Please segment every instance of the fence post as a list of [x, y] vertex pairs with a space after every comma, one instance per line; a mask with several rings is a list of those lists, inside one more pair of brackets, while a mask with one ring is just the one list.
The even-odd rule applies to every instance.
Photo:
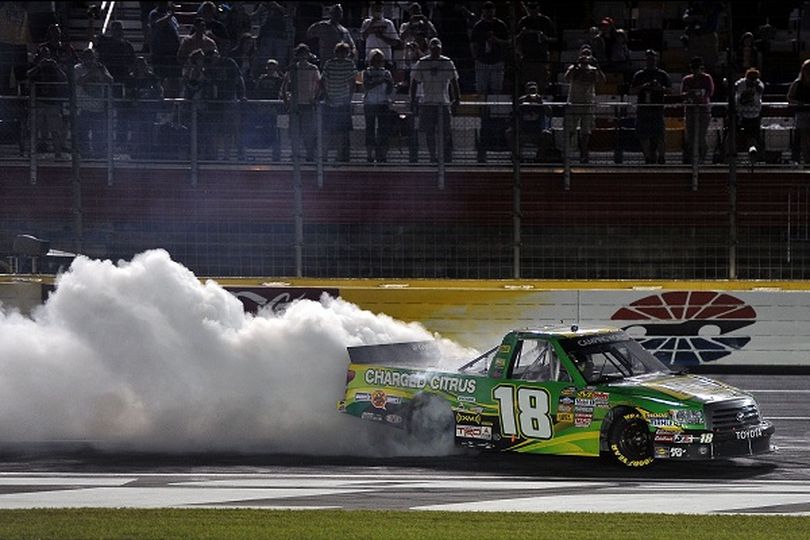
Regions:
[[698, 137], [699, 127], [699, 105], [695, 104], [690, 104], [686, 107], [691, 107], [692, 127], [691, 139], [692, 169], [692, 183], [691, 187], [692, 191], [698, 191], [698, 170], [700, 153]]
[[106, 145], [107, 153], [106, 157], [107, 165], [107, 186], [113, 186], [113, 167], [114, 161], [113, 150], [113, 91], [113, 86], [108, 84], [104, 86], [107, 94], [106, 105]]
[[71, 141], [72, 171], [72, 185], [73, 205], [75, 236], [75, 253], [80, 254], [83, 252], [83, 212], [82, 189], [80, 166], [80, 151], [79, 147], [77, 119], [78, 115], [76, 81], [74, 65], [71, 62], [68, 67], [69, 97], [69, 110]]
[[30, 152], [29, 173], [31, 185], [36, 185], [37, 181], [37, 136], [37, 109], [35, 96], [37, 83], [30, 84], [29, 123], [29, 136]]
[[437, 106], [438, 108], [438, 134], [436, 138], [436, 154], [438, 157], [438, 165], [437, 169], [438, 179], [438, 190], [444, 190], [445, 186], [445, 136], [446, 136], [444, 123], [445, 113], [450, 116], [449, 105], [442, 104]]
[[191, 182], [193, 187], [196, 187], [198, 183], [198, 167], [199, 163], [198, 158], [198, 119], [197, 100], [193, 99], [191, 101], [191, 127], [190, 140]]
[[568, 103], [563, 106], [563, 144], [564, 166], [563, 177], [564, 175], [564, 190], [569, 192], [571, 185], [571, 164], [570, 159], [571, 143], [570, 139], [571, 135], [569, 132], [570, 127], [567, 121], [568, 109]]
[[322, 102], [317, 102], [315, 105], [315, 112], [316, 130], [317, 134], [316, 139], [316, 153], [317, 157], [316, 164], [316, 168], [317, 184], [319, 189], [323, 187], [324, 179], [324, 162], [325, 158], [324, 154], [323, 133], [323, 113], [324, 107]]

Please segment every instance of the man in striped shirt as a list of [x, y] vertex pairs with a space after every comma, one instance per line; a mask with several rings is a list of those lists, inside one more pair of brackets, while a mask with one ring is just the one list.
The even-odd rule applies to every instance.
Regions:
[[325, 63], [322, 75], [322, 85], [325, 96], [325, 104], [324, 125], [328, 126], [329, 140], [326, 149], [326, 158], [330, 149], [333, 145], [337, 150], [337, 161], [348, 161], [350, 152], [349, 139], [349, 133], [352, 128], [351, 99], [354, 92], [357, 72], [353, 59], [348, 58], [352, 48], [346, 43], [340, 42], [335, 47], [335, 56]]

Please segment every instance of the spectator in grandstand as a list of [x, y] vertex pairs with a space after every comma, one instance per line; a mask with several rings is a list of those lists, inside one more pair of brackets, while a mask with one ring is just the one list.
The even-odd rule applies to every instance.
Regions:
[[[30, 41], [28, 26], [28, 16], [22, 2], [7, 1], [0, 3], [0, 95], [11, 95], [16, 94], [16, 83], [24, 79], [28, 65], [27, 46]], [[12, 74], [14, 78], [12, 83]]]
[[738, 52], [737, 63], [737, 67], [744, 73], [751, 68], [759, 68], [760, 64], [759, 52], [756, 45], [754, 36], [752, 32], [747, 32], [742, 35]]
[[685, 130], [684, 163], [692, 163], [697, 149], [697, 156], [700, 163], [705, 160], [708, 147], [706, 138], [711, 117], [711, 101], [715, 88], [713, 78], [705, 72], [705, 68], [702, 57], [695, 57], [690, 62], [690, 73], [683, 78], [681, 84], [681, 90], [685, 106]]
[[103, 64], [99, 62], [93, 49], [87, 48], [80, 54], [80, 62], [75, 65], [77, 104], [78, 113], [77, 122], [78, 141], [82, 155], [101, 156], [107, 145], [106, 135], [107, 131], [107, 97], [113, 78]]
[[251, 16], [246, 9], [245, 2], [241, 1], [231, 2], [230, 8], [225, 14], [223, 20], [227, 33], [232, 39], [236, 39], [246, 33], [252, 33], [252, 25]]
[[245, 33], [236, 41], [235, 46], [231, 50], [229, 56], [235, 60], [245, 83], [246, 88], [251, 87], [255, 81], [255, 75], [261, 69], [256, 62], [256, 40], [253, 35], [249, 33]]
[[287, 33], [286, 22], [288, 15], [287, 9], [278, 2], [272, 1], [270, 2], [260, 2], [251, 14], [251, 18], [259, 20], [259, 27], [257, 49], [257, 60], [261, 66], [269, 59], [276, 59], [281, 69], [287, 69], [290, 57], [289, 51], [290, 47], [290, 38]]
[[337, 161], [348, 162], [350, 153], [349, 137], [352, 126], [351, 99], [354, 92], [357, 72], [354, 62], [349, 57], [352, 48], [345, 42], [340, 42], [335, 45], [334, 56], [325, 63], [322, 75], [322, 86], [325, 98], [324, 125], [328, 134], [327, 143], [324, 148], [324, 158], [328, 158], [330, 148], [334, 147], [337, 152]]
[[291, 139], [294, 156], [300, 157], [302, 144], [306, 152], [306, 159], [311, 162], [314, 158], [316, 145], [315, 120], [315, 110], [321, 78], [320, 73], [316, 65], [310, 61], [312, 56], [309, 47], [302, 43], [295, 48], [295, 63], [291, 65], [283, 80], [281, 94], [282, 98], [291, 111], [290, 120]]
[[608, 62], [605, 67], [605, 70], [610, 72], [624, 75], [630, 67], [630, 51], [628, 45], [628, 40], [627, 33], [622, 29], [616, 29], [615, 36]]
[[693, 1], [684, 12], [683, 19], [685, 30], [681, 39], [690, 56], [703, 58], [704, 68], [710, 74], [715, 72], [719, 56], [718, 39], [717, 32], [723, 7], [721, 2], [715, 1]]
[[[31, 43], [38, 43], [47, 39], [47, 31], [51, 24], [57, 24], [58, 21], [55, 9], [55, 2], [49, 1], [34, 1], [30, 2], [21, 2], [24, 6], [28, 14], [28, 23], [30, 31]], [[18, 3], [16, 2], [3, 2], [6, 3]]]
[[764, 93], [764, 84], [760, 79], [760, 72], [755, 68], [749, 68], [746, 72], [744, 77], [735, 82], [734, 88], [737, 112], [739, 119], [739, 126], [745, 138], [745, 143], [750, 155], [758, 155], [762, 149], [762, 143], [760, 132], [762, 105], [762, 97]]
[[[564, 123], [565, 149], [567, 157], [575, 146], [579, 148], [581, 163], [589, 163], [589, 141], [594, 122], [596, 91], [597, 83], [605, 81], [605, 76], [601, 69], [594, 64], [593, 57], [586, 54], [581, 54], [577, 62], [569, 67], [564, 75], [564, 80], [569, 84], [569, 88]], [[577, 129], [579, 129], [579, 133], [577, 137]]]
[[[536, 161], [545, 162], [553, 158], [554, 144], [553, 134], [550, 130], [551, 109], [544, 102], [537, 83], [532, 80], [525, 85], [526, 93], [519, 97], [518, 113], [519, 117], [518, 124], [520, 144], [532, 144], [537, 146]], [[520, 160], [521, 156], [520, 148], [516, 147], [516, 139], [512, 125], [505, 132], [506, 138], [515, 156]]]
[[161, 80], [168, 97], [173, 97], [179, 94], [178, 82], [181, 75], [181, 64], [177, 57], [180, 45], [179, 24], [168, 1], [160, 1], [155, 8], [149, 13], [149, 49], [151, 56], [151, 64], [155, 73]]
[[539, 2], [525, 2], [527, 15], [521, 18], [517, 25], [518, 34], [516, 39], [518, 56], [520, 60], [519, 65], [521, 80], [524, 85], [531, 80], [536, 83], [540, 92], [545, 92], [547, 83], [549, 79], [549, 65], [550, 57], [549, 46], [556, 42], [556, 28], [550, 18], [540, 12]]
[[48, 29], [48, 40], [44, 43], [38, 46], [35, 63], [39, 60], [39, 57], [43, 54], [43, 50], [47, 49], [49, 56], [57, 62], [62, 70], [66, 72], [79, 61], [76, 53], [70, 43], [64, 40], [61, 26], [58, 24], [53, 24]]
[[665, 160], [665, 126], [664, 95], [671, 90], [671, 80], [669, 74], [658, 67], [658, 54], [653, 49], [648, 49], [645, 54], [646, 58], [646, 67], [636, 72], [633, 77], [630, 90], [632, 94], [637, 96], [636, 125], [636, 132], [647, 164], [663, 164]]
[[132, 67], [135, 61], [135, 53], [133, 45], [125, 38], [124, 33], [123, 25], [121, 21], [113, 21], [110, 26], [110, 36], [105, 36], [100, 34], [95, 37], [95, 44], [99, 59], [105, 66], [113, 77], [114, 81], [118, 83], [125, 83]]
[[[258, 112], [245, 120], [258, 128], [259, 139], [263, 147], [267, 147], [271, 149], [273, 161], [279, 161], [281, 154], [280, 135], [278, 129], [277, 119], [278, 111], [276, 105], [267, 103], [260, 103], [256, 109]], [[274, 59], [269, 59], [265, 64], [265, 70], [256, 81], [249, 95], [252, 99], [267, 100], [279, 100], [283, 81], [279, 68], [279, 63]]]
[[613, 48], [616, 38], [616, 33], [617, 29], [614, 20], [610, 17], [605, 17], [600, 22], [597, 33], [593, 37], [590, 44], [592, 48], [592, 52], [593, 56], [600, 65], [604, 66], [611, 60]]
[[220, 13], [216, 4], [211, 1], [205, 1], [200, 6], [197, 13], [205, 22], [207, 34], [215, 43], [218, 51], [226, 52], [230, 50], [232, 36], [230, 36], [226, 27], [218, 18]]
[[235, 146], [239, 160], [244, 158], [244, 148], [241, 133], [241, 104], [245, 99], [245, 87], [243, 77], [235, 60], [231, 58], [222, 56], [215, 50], [209, 54], [210, 62], [208, 70], [214, 91], [214, 100], [209, 101], [208, 108], [211, 113], [214, 124], [211, 128], [214, 134], [215, 146], [215, 159], [220, 146], [223, 151], [223, 159], [228, 160], [232, 158], [231, 151]]
[[152, 132], [160, 106], [159, 101], [163, 96], [163, 89], [160, 80], [149, 65], [145, 56], [138, 55], [127, 79], [125, 91], [127, 102], [124, 108], [124, 128], [130, 132], [131, 152], [133, 157], [147, 157], [151, 153], [152, 145]]
[[177, 59], [180, 63], [185, 64], [191, 52], [199, 49], [208, 54], [217, 49], [217, 44], [207, 33], [207, 24], [202, 17], [197, 17], [194, 21], [192, 30], [190, 34], [182, 39], [177, 52]]
[[393, 90], [393, 80], [391, 72], [385, 68], [385, 56], [382, 50], [374, 49], [368, 53], [369, 65], [363, 72], [364, 109], [366, 136], [365, 138], [368, 162], [387, 162], [389, 123], [391, 119], [390, 96]]
[[343, 15], [343, 10], [340, 4], [334, 4], [329, 11], [329, 18], [312, 24], [307, 30], [307, 39], [317, 39], [319, 47], [319, 55], [320, 65], [324, 66], [326, 61], [334, 57], [336, 49], [336, 45], [340, 43], [346, 43], [350, 48], [350, 57], [355, 57], [355, 44], [350, 32], [341, 23]]
[[795, 128], [798, 135], [801, 152], [801, 160], [806, 167], [810, 162], [810, 59], [803, 62], [797, 78], [791, 84], [787, 96], [788, 103], [795, 107]]
[[365, 19], [362, 24], [360, 31], [365, 41], [365, 60], [367, 65], [370, 65], [370, 55], [372, 51], [379, 50], [384, 56], [384, 61], [390, 68], [392, 60], [392, 49], [400, 45], [399, 35], [392, 21], [383, 16], [383, 3], [380, 1], [376, 1], [371, 4], [370, 13], [370, 17]]
[[27, 73], [28, 80], [34, 89], [36, 99], [35, 104], [35, 128], [37, 132], [37, 147], [35, 151], [46, 151], [49, 137], [56, 159], [61, 159], [64, 146], [66, 132], [62, 115], [63, 103], [68, 94], [67, 76], [56, 61], [50, 57], [49, 49], [44, 49], [38, 61]]
[[423, 14], [419, 3], [415, 2], [408, 7], [408, 19], [400, 25], [400, 37], [403, 43], [413, 43], [416, 48], [419, 52], [419, 58], [427, 54], [429, 50], [429, 40], [437, 36], [437, 32], [435, 27], [431, 21]]
[[487, 1], [483, 5], [480, 19], [472, 29], [471, 45], [475, 62], [476, 86], [476, 92], [483, 95], [502, 93], [506, 51], [509, 43], [509, 33], [506, 24], [501, 20], [495, 17], [495, 6], [493, 2]]
[[[420, 59], [412, 69], [412, 83], [410, 89], [411, 108], [415, 115], [418, 114], [421, 130], [425, 132], [428, 150], [432, 162], [438, 162], [437, 131], [442, 135], [443, 152], [445, 161], [450, 161], [452, 152], [452, 138], [450, 117], [451, 113], [450, 107], [456, 107], [460, 99], [460, 90], [458, 82], [458, 74], [452, 60], [442, 54], [442, 42], [437, 38], [432, 38], [429, 43], [430, 54]], [[417, 101], [417, 87], [421, 87], [423, 93], [421, 100]]]

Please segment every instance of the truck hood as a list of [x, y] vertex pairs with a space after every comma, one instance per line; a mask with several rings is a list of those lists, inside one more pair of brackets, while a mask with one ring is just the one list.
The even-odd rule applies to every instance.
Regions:
[[737, 388], [715, 380], [701, 376], [685, 374], [681, 375], [666, 373], [651, 373], [627, 378], [621, 381], [609, 383], [610, 388], [620, 392], [631, 388], [649, 390], [653, 394], [663, 395], [680, 400], [687, 400], [708, 403], [748, 397], [752, 397], [749, 394]]

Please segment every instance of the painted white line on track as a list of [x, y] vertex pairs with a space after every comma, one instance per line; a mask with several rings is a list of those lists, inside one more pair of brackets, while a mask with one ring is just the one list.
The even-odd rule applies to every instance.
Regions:
[[810, 421], [810, 416], [766, 416], [765, 418], [768, 420], [796, 421]]
[[796, 394], [810, 394], [810, 390], [803, 389], [799, 390], [795, 389], [746, 389], [745, 392], [752, 393], [773, 393]]

